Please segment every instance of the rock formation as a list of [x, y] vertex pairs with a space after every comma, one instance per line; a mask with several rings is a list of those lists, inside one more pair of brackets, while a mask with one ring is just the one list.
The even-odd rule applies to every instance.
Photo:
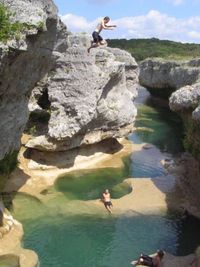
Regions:
[[[62, 53], [57, 53], [56, 65], [51, 70], [42, 82], [38, 83], [31, 96], [29, 106], [32, 113], [45, 114], [50, 117], [46, 122], [46, 127], [41, 131], [36, 122], [36, 136], [30, 140], [26, 145], [27, 147], [45, 151], [65, 151], [83, 145], [97, 143], [104, 139], [114, 137], [120, 137], [126, 135], [132, 131], [136, 114], [136, 110], [133, 101], [137, 94], [138, 78], [138, 68], [137, 64], [130, 54], [119, 49], [104, 48], [98, 49], [93, 49], [89, 55], [87, 51], [90, 41], [86, 35], [69, 35], [68, 40], [68, 48]], [[46, 95], [46, 106], [40, 102]]]
[[161, 59], [148, 59], [140, 62], [140, 74], [139, 76], [140, 84], [145, 87], [153, 94], [168, 97], [170, 96], [172, 92], [186, 85], [191, 85], [195, 83], [200, 77], [200, 60], [182, 61], [172, 61]]
[[0, 156], [0, 161], [7, 154], [14, 150], [18, 150], [20, 146], [20, 138], [27, 122], [29, 113], [28, 110], [28, 103], [30, 94], [36, 83], [44, 77], [47, 72], [51, 69], [56, 57], [56, 51], [61, 51], [66, 49], [66, 28], [57, 16], [57, 9], [51, 0], [45, 0], [41, 1], [37, 0], [32, 1], [26, 0], [18, 0], [14, 1], [8, 0], [4, 0], [4, 5], [8, 7], [13, 14], [12, 19], [14, 21], [18, 21], [24, 25], [28, 25], [26, 30], [22, 32], [20, 36], [5, 43], [0, 43], [0, 97], [1, 101], [0, 112], [0, 125], [1, 129], [0, 136], [1, 143]]
[[[30, 141], [26, 146], [46, 150], [65, 150], [85, 144], [98, 142], [105, 138], [121, 136], [130, 132], [136, 114], [136, 110], [132, 101], [136, 93], [138, 70], [136, 62], [128, 53], [113, 49], [97, 49], [89, 55], [86, 49], [90, 40], [84, 36], [76, 36], [70, 35], [67, 39], [68, 33], [66, 28], [59, 19], [57, 15], [57, 9], [52, 1], [26, 0], [19, 0], [15, 1], [5, 0], [4, 4], [13, 12], [13, 19], [27, 26], [27, 30], [22, 32], [20, 37], [10, 40], [5, 44], [0, 45], [1, 54], [0, 77], [1, 110], [0, 115], [0, 122], [1, 130], [0, 137], [1, 141], [0, 160], [11, 151], [18, 150], [20, 146], [20, 138], [24, 129], [29, 116], [28, 101], [30, 110], [37, 114], [42, 122], [39, 128], [38, 138]], [[33, 93], [29, 102], [30, 95], [33, 89]], [[32, 128], [38, 128], [36, 123]]]
[[186, 153], [181, 157], [180, 162], [182, 169], [181, 173], [178, 175], [181, 186], [185, 194], [186, 200], [186, 209], [196, 216], [200, 217], [199, 204], [199, 194], [198, 190], [200, 182], [200, 103], [200, 59], [196, 59], [185, 62], [168, 61], [155, 59], [143, 61], [140, 65], [140, 81], [142, 85], [147, 87], [150, 91], [152, 93], [156, 95], [161, 95], [169, 98], [169, 103], [170, 109], [178, 113], [181, 117], [183, 121], [185, 130], [184, 145], [185, 149], [191, 153], [191, 154]]

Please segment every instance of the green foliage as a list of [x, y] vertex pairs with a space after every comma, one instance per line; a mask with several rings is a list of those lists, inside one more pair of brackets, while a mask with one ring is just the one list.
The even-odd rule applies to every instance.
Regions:
[[16, 22], [12, 22], [12, 17], [15, 15], [9, 11], [9, 10], [5, 5], [1, 4], [0, 5], [0, 42], [5, 42], [9, 40], [15, 38], [18, 42], [20, 39], [22, 34], [27, 31], [32, 29], [36, 28], [41, 31], [44, 29], [44, 22], [42, 22], [42, 21], [38, 23], [37, 27], [33, 25], [25, 23], [21, 23], [17, 21]]
[[42, 31], [44, 29], [45, 25], [43, 21], [40, 21], [37, 26], [38, 29]]
[[32, 127], [28, 129], [27, 133], [33, 136], [37, 133], [37, 130], [35, 125], [33, 126]]
[[197, 57], [200, 57], [200, 44], [193, 44], [176, 42], [165, 40], [161, 40], [154, 38], [150, 39], [132, 39], [128, 40], [124, 39], [111, 39], [107, 40], [110, 47], [117, 47], [126, 50], [131, 53], [134, 58], [138, 61], [141, 61], [147, 58], [156, 57], [158, 57], [166, 59], [173, 59], [180, 60], [189, 59]]
[[15, 38], [15, 37], [19, 39], [20, 34], [24, 29], [25, 25], [22, 25], [24, 24], [17, 22], [13, 22], [12, 24], [11, 19], [12, 15], [8, 8], [6, 7], [2, 4], [0, 4], [0, 41], [6, 42], [8, 39]]

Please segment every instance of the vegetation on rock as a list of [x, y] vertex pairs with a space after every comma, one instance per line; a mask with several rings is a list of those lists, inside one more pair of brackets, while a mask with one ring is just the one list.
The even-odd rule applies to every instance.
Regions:
[[37, 27], [33, 25], [25, 23], [21, 23], [17, 21], [12, 21], [14, 14], [8, 10], [10, 9], [3, 4], [0, 4], [0, 42], [5, 42], [9, 40], [14, 38], [17, 40], [19, 40], [22, 34], [28, 30], [30, 30], [34, 28], [36, 28], [41, 31], [43, 30], [44, 26], [44, 22], [42, 21], [38, 23]]
[[150, 57], [158, 57], [166, 59], [177, 59], [175, 60], [190, 59], [196, 57], [200, 57], [200, 44], [195, 44], [183, 43], [166, 40], [160, 40], [156, 38], [153, 38], [149, 39], [132, 39], [128, 40], [124, 39], [111, 39], [107, 40], [110, 47], [118, 47], [118, 48], [126, 50], [131, 53], [134, 58], [138, 61], [140, 61]]
[[7, 40], [15, 37], [15, 38], [23, 31], [24, 27], [24, 26], [22, 23], [18, 22], [11, 22], [12, 13], [11, 13], [7, 7], [2, 4], [0, 4], [0, 41], [4, 41], [3, 42], [7, 41]]

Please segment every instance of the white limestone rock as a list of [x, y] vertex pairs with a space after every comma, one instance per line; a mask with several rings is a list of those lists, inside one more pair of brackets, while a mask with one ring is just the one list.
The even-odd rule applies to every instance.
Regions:
[[[135, 107], [133, 101], [137, 94], [138, 80], [138, 65], [129, 53], [118, 49], [104, 48], [98, 48], [92, 49], [89, 55], [86, 46], [89, 42], [86, 35], [70, 35], [68, 42], [69, 46], [65, 52], [57, 53], [56, 65], [49, 74], [46, 83], [43, 87], [48, 91], [48, 98], [50, 102], [50, 119], [48, 123], [48, 131], [45, 136], [39, 136], [29, 141], [25, 146], [42, 150], [67, 150], [85, 144], [89, 144], [98, 142], [106, 138], [115, 137], [119, 137], [130, 132], [130, 126], [128, 132], [127, 130], [129, 125], [133, 126], [135, 118], [137, 112]], [[126, 129], [124, 132], [122, 128]]]

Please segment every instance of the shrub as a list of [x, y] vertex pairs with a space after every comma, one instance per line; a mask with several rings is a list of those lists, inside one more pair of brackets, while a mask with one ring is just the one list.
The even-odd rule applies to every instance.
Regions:
[[0, 41], [5, 42], [10, 39], [13, 38], [19, 37], [19, 36], [24, 29], [25, 27], [25, 25], [19, 22], [11, 22], [12, 13], [11, 13], [7, 7], [2, 4], [0, 4]]

